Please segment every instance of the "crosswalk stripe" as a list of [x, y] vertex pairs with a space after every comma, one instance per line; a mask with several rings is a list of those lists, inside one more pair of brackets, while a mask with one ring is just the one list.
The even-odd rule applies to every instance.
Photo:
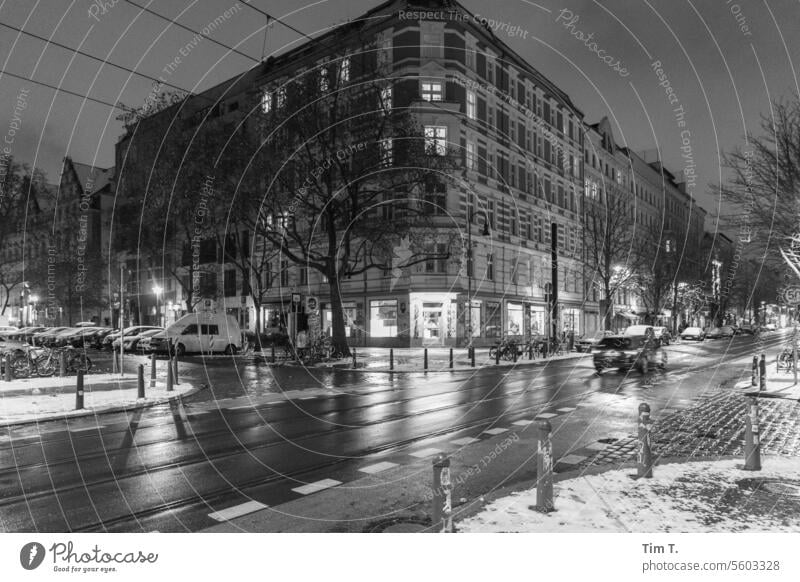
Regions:
[[427, 448], [415, 452], [409, 453], [412, 456], [419, 458], [424, 458], [429, 457], [442, 452], [440, 449], [434, 448]]
[[267, 508], [268, 506], [259, 502], [251, 500], [245, 503], [231, 507], [209, 514], [210, 518], [220, 522], [232, 519]]
[[375, 464], [371, 465], [360, 468], [359, 471], [370, 474], [375, 474], [389, 469], [398, 466], [398, 464], [390, 462], [382, 462]]
[[320, 491], [340, 485], [342, 482], [331, 479], [324, 479], [319, 481], [307, 484], [303, 486], [291, 489], [293, 491], [305, 495], [311, 494]]

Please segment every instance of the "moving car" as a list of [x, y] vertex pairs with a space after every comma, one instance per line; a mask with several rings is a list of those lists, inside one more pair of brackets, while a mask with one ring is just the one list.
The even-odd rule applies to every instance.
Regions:
[[734, 332], [732, 327], [728, 326], [724, 326], [720, 327], [714, 327], [707, 331], [705, 336], [707, 339], [730, 338], [734, 337]]
[[689, 340], [704, 341], [705, 337], [705, 332], [701, 328], [697, 327], [688, 327], [681, 332], [680, 336], [682, 340]]
[[642, 335], [638, 336], [632, 335], [625, 336], [610, 336], [602, 339], [592, 351], [594, 367], [599, 375], [606, 368], [616, 368], [621, 371], [625, 371], [636, 368], [642, 375], [655, 368], [665, 369], [667, 362], [667, 353], [659, 344], [658, 340], [652, 337]]
[[152, 351], [163, 353], [174, 353], [179, 357], [189, 352], [199, 352], [203, 354], [217, 353], [234, 354], [241, 350], [242, 344], [242, 334], [237, 320], [231, 316], [221, 313], [209, 311], [187, 314], [179, 319], [165, 330], [151, 337], [150, 344]]
[[577, 352], [590, 352], [594, 346], [604, 338], [614, 334], [609, 330], [599, 330], [589, 336], [583, 336], [575, 342], [575, 348]]
[[737, 330], [738, 334], [741, 335], [753, 335], [755, 332], [755, 327], [749, 324], [744, 324], [746, 325], [741, 325]]
[[777, 331], [777, 325], [774, 323], [767, 323], [764, 327], [764, 331]]

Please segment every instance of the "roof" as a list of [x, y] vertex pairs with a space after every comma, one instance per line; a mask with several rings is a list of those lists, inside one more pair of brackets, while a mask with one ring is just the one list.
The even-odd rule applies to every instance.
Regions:
[[93, 194], [101, 191], [110, 184], [114, 174], [114, 167], [108, 168], [101, 168], [73, 161], [70, 157], [65, 157], [65, 164], [70, 163], [83, 190], [88, 184], [91, 188], [90, 192], [83, 192], [86, 194]]

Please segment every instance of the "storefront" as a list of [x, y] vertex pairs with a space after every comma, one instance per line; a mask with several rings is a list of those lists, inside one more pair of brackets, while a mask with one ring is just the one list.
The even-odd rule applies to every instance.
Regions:
[[569, 307], [564, 307], [561, 312], [561, 321], [562, 331], [566, 333], [572, 332], [575, 337], [580, 337], [582, 332], [581, 327], [581, 309]]
[[523, 304], [520, 302], [513, 302], [509, 301], [507, 304], [506, 313], [506, 333], [511, 336], [518, 336], [525, 335], [524, 324], [524, 315]]
[[[366, 337], [366, 331], [364, 327], [364, 321], [363, 304], [352, 301], [346, 301], [341, 304], [344, 318], [345, 336], [350, 340], [352, 340], [351, 345], [364, 345], [364, 341]], [[333, 315], [329, 303], [322, 303], [321, 307], [323, 335], [332, 336]]]
[[411, 345], [434, 346], [455, 345], [458, 325], [457, 298], [456, 293], [410, 293], [411, 316]]

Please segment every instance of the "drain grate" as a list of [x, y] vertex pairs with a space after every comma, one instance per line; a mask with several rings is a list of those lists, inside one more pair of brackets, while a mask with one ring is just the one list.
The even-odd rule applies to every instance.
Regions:
[[397, 517], [370, 523], [363, 529], [364, 533], [417, 533], [426, 530], [431, 524], [430, 518], [401, 517]]

